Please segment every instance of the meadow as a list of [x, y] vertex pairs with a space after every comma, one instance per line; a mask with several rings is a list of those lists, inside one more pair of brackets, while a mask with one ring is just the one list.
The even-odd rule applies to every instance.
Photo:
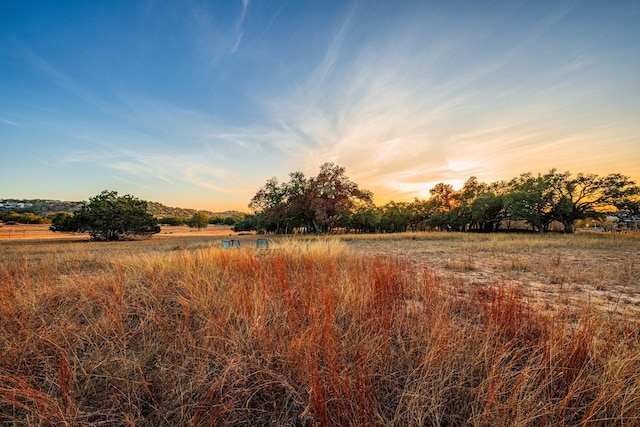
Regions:
[[219, 236], [178, 236], [131, 242], [101, 243], [79, 240], [3, 241], [0, 245], [0, 424], [13, 426], [106, 425], [152, 426], [163, 425], [279, 425], [298, 426], [368, 425], [485, 426], [530, 425], [640, 425], [640, 265], [640, 237], [615, 235], [408, 233], [395, 235], [273, 238], [269, 250], [256, 250], [254, 236], [239, 236], [241, 249], [222, 249]]

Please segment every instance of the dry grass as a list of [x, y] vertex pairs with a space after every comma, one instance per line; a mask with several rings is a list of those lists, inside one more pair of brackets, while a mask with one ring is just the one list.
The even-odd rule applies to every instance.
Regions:
[[[5, 224], [0, 221], [0, 241], [9, 242], [17, 240], [28, 240], [33, 242], [35, 240], [49, 240], [53, 239], [58, 240], [85, 240], [90, 238], [89, 233], [63, 233], [49, 231], [50, 224]], [[192, 229], [185, 225], [181, 226], [161, 226], [161, 232], [155, 236], [155, 239], [172, 238], [179, 236], [206, 236], [210, 237], [215, 236], [229, 236], [239, 234], [231, 230], [231, 226], [210, 224], [205, 228], [200, 230]]]
[[[350, 240], [342, 242], [287, 239], [272, 245], [273, 250], [260, 252], [244, 244], [241, 250], [221, 250], [218, 242], [186, 240], [113, 243], [69, 242], [4, 245], [0, 247], [0, 425], [459, 425], [636, 425], [640, 423], [640, 332], [636, 322], [579, 300], [571, 301], [571, 309], [540, 310], [514, 281], [528, 277], [542, 280], [555, 274], [565, 274], [564, 286], [589, 274], [568, 268], [570, 259], [583, 251], [597, 255], [617, 249], [637, 254], [638, 240], [609, 241], [491, 237], [452, 238], [435, 234], [407, 239]], [[638, 286], [636, 269], [615, 278], [604, 275], [597, 286]], [[482, 283], [473, 277], [491, 273]]]
[[515, 287], [530, 302], [547, 308], [573, 310], [589, 305], [596, 309], [629, 317], [638, 317], [640, 313], [640, 235], [591, 234], [585, 235], [543, 234], [510, 234], [408, 233], [401, 235], [386, 235], [381, 239], [368, 239], [358, 236], [347, 240], [348, 247], [360, 252], [376, 253], [407, 258], [417, 267], [426, 264], [444, 278], [459, 280], [467, 286], [483, 286], [501, 284]]

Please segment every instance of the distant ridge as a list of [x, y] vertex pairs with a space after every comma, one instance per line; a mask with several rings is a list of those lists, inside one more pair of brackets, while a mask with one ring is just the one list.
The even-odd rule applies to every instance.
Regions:
[[179, 217], [183, 218], [190, 217], [197, 212], [203, 212], [212, 218], [217, 216], [225, 218], [228, 217], [236, 217], [244, 215], [244, 213], [239, 211], [230, 211], [216, 212], [210, 211], [176, 207], [169, 207], [157, 202], [148, 202], [148, 207], [152, 214], [158, 218], [169, 217]]
[[[0, 198], [0, 211], [28, 211], [43, 215], [48, 215], [60, 212], [74, 212], [80, 209], [85, 202], [83, 201], [65, 201], [46, 199], [4, 199]], [[157, 202], [148, 202], [148, 207], [151, 213], [158, 218], [169, 217], [175, 217], [186, 218], [190, 217], [196, 212], [203, 212], [211, 217], [238, 217], [245, 214], [242, 212], [234, 210], [218, 212], [176, 207], [169, 207]]]

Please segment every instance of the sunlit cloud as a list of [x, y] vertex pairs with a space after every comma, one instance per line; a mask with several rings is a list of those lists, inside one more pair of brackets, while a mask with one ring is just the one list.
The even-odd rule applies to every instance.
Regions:
[[[366, 182], [395, 191], [422, 193], [418, 188], [420, 184], [389, 181], [389, 175], [430, 165], [446, 163], [449, 157], [446, 148], [441, 145], [447, 131], [442, 122], [464, 107], [470, 96], [457, 93], [457, 87], [431, 87], [418, 76], [426, 67], [418, 60], [388, 61], [383, 68], [379, 57], [395, 55], [390, 51], [360, 53], [357, 62], [350, 63], [347, 70], [342, 68], [333, 72], [341, 77], [332, 76], [325, 60], [309, 80], [296, 88], [289, 99], [275, 103], [273, 114], [286, 120], [285, 130], [303, 137], [306, 143], [298, 145], [296, 157], [299, 163], [310, 169], [321, 159], [346, 165], [353, 176]], [[332, 58], [328, 63], [333, 63], [340, 53], [331, 45], [327, 56]], [[331, 80], [334, 85], [320, 85], [317, 80]], [[408, 75], [407, 68], [414, 69]], [[342, 27], [337, 34], [344, 32]]]
[[[0, 52], [10, 54], [11, 73], [24, 78], [1, 93], [16, 96], [0, 106], [0, 125], [13, 141], [34, 140], [32, 153], [44, 170], [41, 176], [58, 172], [71, 184], [80, 177], [107, 187], [113, 182], [138, 190], [149, 198], [169, 193], [177, 205], [181, 196], [204, 205], [209, 200], [220, 200], [242, 210], [265, 180], [273, 176], [283, 179], [294, 170], [313, 175], [324, 161], [346, 166], [348, 177], [374, 192], [376, 202], [427, 197], [432, 186], [442, 181], [459, 188], [471, 175], [486, 183], [511, 178], [523, 172], [545, 172], [550, 168], [587, 172], [640, 174], [638, 79], [639, 57], [627, 39], [638, 32], [622, 21], [623, 32], [607, 23], [622, 22], [614, 10], [602, 8], [610, 21], [603, 22], [582, 2], [567, 1], [541, 7], [534, 3], [502, 2], [456, 10], [447, 4], [368, 2], [351, 1], [301, 7], [295, 2], [278, 4], [237, 0], [224, 6], [209, 2], [190, 1], [179, 7], [159, 7], [151, 1], [141, 18], [136, 8], [122, 7], [139, 27], [122, 29], [125, 36], [99, 39], [62, 25], [67, 16], [57, 15], [57, 28], [69, 31], [54, 40], [39, 40], [18, 29]], [[174, 31], [171, 38], [162, 37], [169, 23]], [[61, 40], [77, 40], [78, 48], [65, 44]], [[112, 25], [96, 20], [102, 30]], [[113, 67], [107, 59], [118, 58]]]
[[[582, 77], [574, 75], [590, 60], [580, 55], [570, 58], [558, 70], [554, 67], [544, 72], [553, 74], [553, 84], [548, 86], [543, 75], [527, 82], [503, 83], [499, 76], [510, 74], [515, 61], [572, 10], [567, 6], [542, 19], [510, 47], [463, 72], [453, 68], [449, 77], [436, 76], [431, 69], [442, 69], [440, 60], [471, 41], [468, 36], [449, 41], [449, 52], [441, 51], [423, 56], [410, 49], [398, 49], [398, 44], [380, 44], [354, 52], [344, 49], [350, 28], [352, 10], [336, 29], [323, 60], [311, 74], [291, 91], [288, 98], [278, 100], [272, 104], [272, 113], [284, 122], [283, 130], [301, 138], [299, 143], [290, 147], [297, 163], [310, 171], [318, 162], [331, 161], [345, 165], [352, 176], [379, 191], [383, 199], [428, 195], [428, 191], [435, 183], [444, 181], [458, 187], [472, 175], [488, 181], [510, 178], [533, 167], [537, 170], [566, 165], [568, 159], [580, 157], [576, 151], [580, 144], [591, 145], [598, 126], [597, 119], [592, 123], [584, 122], [580, 105], [583, 99], [592, 99], [601, 89], [593, 87], [591, 94], [578, 89]], [[407, 39], [417, 40], [424, 35], [419, 28], [406, 29]]]

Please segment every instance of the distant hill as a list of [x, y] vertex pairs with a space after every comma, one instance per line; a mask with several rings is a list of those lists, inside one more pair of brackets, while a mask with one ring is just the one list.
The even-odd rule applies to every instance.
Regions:
[[[48, 215], [60, 212], [68, 212], [72, 213], [80, 209], [85, 202], [81, 201], [66, 201], [43, 199], [0, 199], [0, 211], [6, 212], [13, 211], [26, 211], [33, 212], [40, 215]], [[199, 210], [175, 207], [169, 207], [157, 202], [148, 202], [148, 207], [152, 214], [158, 218], [169, 217], [189, 218]], [[213, 212], [211, 211], [201, 211], [212, 217], [238, 217], [244, 215], [244, 212], [234, 211]]]
[[203, 212], [212, 218], [217, 216], [225, 218], [228, 217], [238, 217], [244, 215], [244, 212], [234, 211], [212, 212], [213, 211], [191, 209], [187, 208], [169, 207], [157, 202], [148, 202], [148, 207], [152, 214], [158, 218], [169, 217], [179, 217], [184, 218], [191, 217], [196, 212]]
[[0, 211], [5, 212], [13, 211], [20, 212], [29, 211], [41, 215], [47, 215], [62, 212], [74, 212], [80, 209], [84, 202], [80, 201], [65, 201], [45, 199], [0, 199]]

